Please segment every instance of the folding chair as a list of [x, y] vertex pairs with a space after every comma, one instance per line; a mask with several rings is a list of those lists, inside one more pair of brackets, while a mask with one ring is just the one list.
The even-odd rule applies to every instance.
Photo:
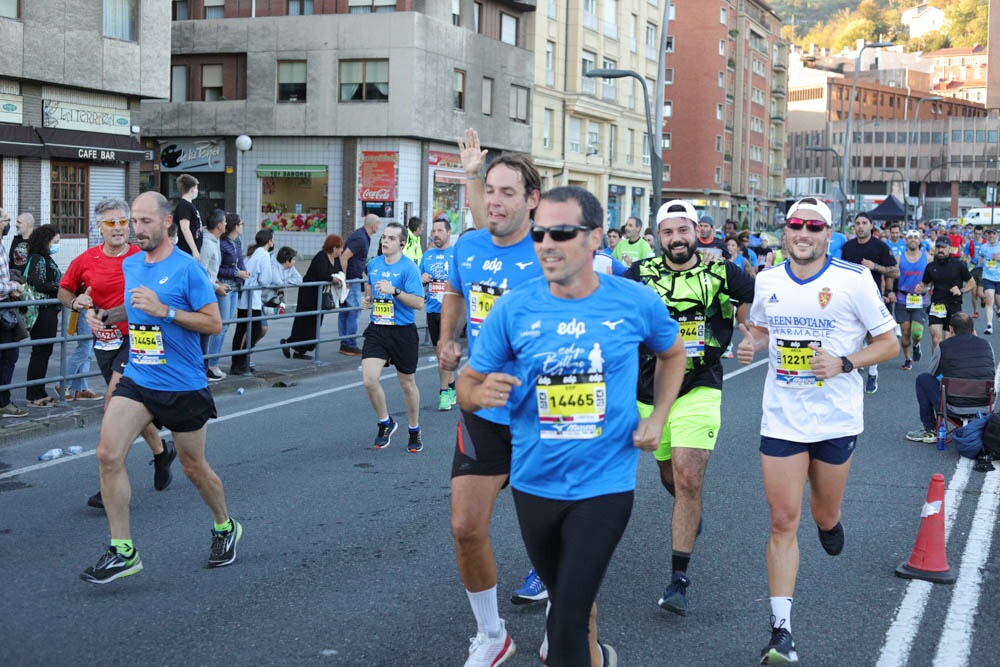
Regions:
[[[951, 432], [957, 428], [964, 425], [978, 414], [987, 414], [993, 411], [994, 397], [994, 380], [977, 380], [945, 377], [941, 381], [941, 398], [938, 407], [936, 429], [940, 427], [943, 422], [946, 426], [947, 440], [951, 440]], [[957, 398], [962, 405], [957, 406], [953, 404]]]

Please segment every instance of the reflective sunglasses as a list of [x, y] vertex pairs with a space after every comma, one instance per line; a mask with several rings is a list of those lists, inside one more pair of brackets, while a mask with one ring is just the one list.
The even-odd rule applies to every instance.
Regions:
[[101, 223], [104, 227], [111, 229], [117, 227], [127, 227], [129, 223], [129, 219], [125, 218], [123, 219], [102, 220]]
[[786, 219], [786, 225], [789, 229], [797, 231], [804, 228], [812, 232], [820, 232], [826, 230], [827, 226], [825, 222], [820, 220], [806, 220], [796, 217]]
[[579, 225], [555, 225], [557, 226], [547, 227], [531, 226], [530, 234], [534, 243], [541, 243], [544, 239], [546, 232], [554, 242], [564, 242], [576, 238], [580, 231], [588, 232], [591, 228]]

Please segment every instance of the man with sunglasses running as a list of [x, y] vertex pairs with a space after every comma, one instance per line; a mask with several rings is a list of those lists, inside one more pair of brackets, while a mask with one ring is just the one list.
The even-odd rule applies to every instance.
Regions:
[[[141, 251], [139, 246], [129, 243], [129, 206], [123, 199], [107, 198], [100, 201], [94, 209], [97, 225], [103, 240], [102, 245], [89, 248], [73, 260], [61, 280], [58, 296], [61, 302], [73, 311], [85, 313], [94, 308], [98, 318], [88, 318], [95, 339], [94, 348], [95, 357], [107, 386], [104, 404], [106, 409], [128, 362], [129, 346], [123, 343], [128, 340], [128, 322], [124, 313], [125, 281], [122, 265], [125, 259]], [[161, 439], [157, 429], [151, 422], [142, 429], [141, 434], [153, 453], [154, 487], [158, 492], [170, 486], [172, 477], [170, 467], [177, 454], [171, 441]], [[87, 504], [98, 509], [104, 509], [101, 491], [88, 498]]]
[[[663, 255], [633, 264], [625, 276], [651, 287], [660, 297], [673, 319], [678, 320], [686, 357], [686, 368], [682, 386], [654, 455], [659, 468], [661, 483], [674, 499], [671, 527], [671, 580], [659, 601], [660, 608], [684, 616], [688, 611], [686, 591], [690, 583], [687, 571], [701, 525], [702, 487], [705, 471], [720, 428], [723, 373], [721, 359], [732, 338], [735, 314], [742, 323], [754, 294], [754, 279], [730, 261], [705, 261], [698, 249], [697, 227], [701, 224], [695, 209], [688, 201], [674, 200], [663, 205], [657, 213], [657, 228]], [[654, 374], [657, 368], [656, 356], [647, 348], [640, 346], [640, 370], [637, 396], [640, 417], [653, 413]]]
[[[545, 276], [517, 288], [510, 299], [500, 299], [482, 327], [468, 364], [458, 380], [458, 398], [464, 411], [510, 406], [513, 447], [510, 479], [521, 532], [532, 563], [549, 587], [551, 604], [546, 623], [548, 646], [542, 652], [543, 663], [563, 665], [615, 665], [615, 652], [605, 643], [596, 661], [590, 642], [596, 634], [592, 610], [603, 576], [631, 515], [639, 449], [654, 450], [681, 382], [685, 360], [676, 325], [651, 289], [593, 271], [592, 261], [602, 239], [603, 210], [593, 194], [572, 186], [552, 189], [541, 197], [530, 236]], [[635, 394], [638, 372], [637, 346], [643, 342], [657, 358], [655, 409], [642, 420], [626, 401]], [[630, 305], [613, 317], [607, 316], [608, 303]]]
[[[809, 196], [792, 204], [787, 216], [783, 242], [788, 262], [761, 272], [756, 276], [755, 295], [747, 324], [739, 327], [745, 336], [738, 347], [738, 362], [750, 365], [756, 352], [767, 350], [769, 364], [764, 388], [760, 446], [764, 487], [770, 509], [770, 536], [766, 554], [771, 606], [771, 640], [761, 651], [761, 664], [797, 662], [798, 658], [791, 632], [790, 615], [799, 562], [797, 535], [805, 483], [810, 482], [810, 508], [823, 549], [832, 556], [842, 552], [845, 532], [841, 524], [841, 504], [856, 442], [863, 429], [863, 381], [853, 370], [895, 357], [899, 349], [894, 322], [866, 268], [827, 256], [832, 215], [823, 202]], [[870, 334], [871, 342], [863, 349], [860, 344]]]

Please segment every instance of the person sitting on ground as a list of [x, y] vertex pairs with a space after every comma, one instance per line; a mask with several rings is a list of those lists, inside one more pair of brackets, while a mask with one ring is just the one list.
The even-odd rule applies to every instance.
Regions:
[[[931, 361], [930, 370], [917, 376], [915, 388], [922, 428], [908, 433], [905, 438], [913, 442], [935, 443], [936, 411], [940, 403], [941, 393], [941, 377], [980, 380], [994, 380], [995, 361], [993, 350], [989, 342], [975, 335], [973, 319], [967, 312], [957, 312], [949, 321], [950, 335], [935, 348]], [[957, 408], [976, 406], [976, 400], [957, 397], [947, 402]]]

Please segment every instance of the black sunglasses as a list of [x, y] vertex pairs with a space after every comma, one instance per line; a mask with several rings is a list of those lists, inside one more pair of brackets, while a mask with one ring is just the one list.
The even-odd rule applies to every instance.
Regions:
[[579, 225], [558, 225], [550, 227], [541, 227], [536, 225], [531, 227], [530, 234], [534, 243], [542, 243], [547, 232], [554, 242], [564, 242], [575, 238], [580, 231], [589, 232], [591, 228]]
[[798, 231], [805, 227], [808, 231], [817, 232], [824, 231], [827, 227], [826, 223], [820, 220], [806, 220], [796, 217], [786, 219], [786, 226], [790, 229]]

